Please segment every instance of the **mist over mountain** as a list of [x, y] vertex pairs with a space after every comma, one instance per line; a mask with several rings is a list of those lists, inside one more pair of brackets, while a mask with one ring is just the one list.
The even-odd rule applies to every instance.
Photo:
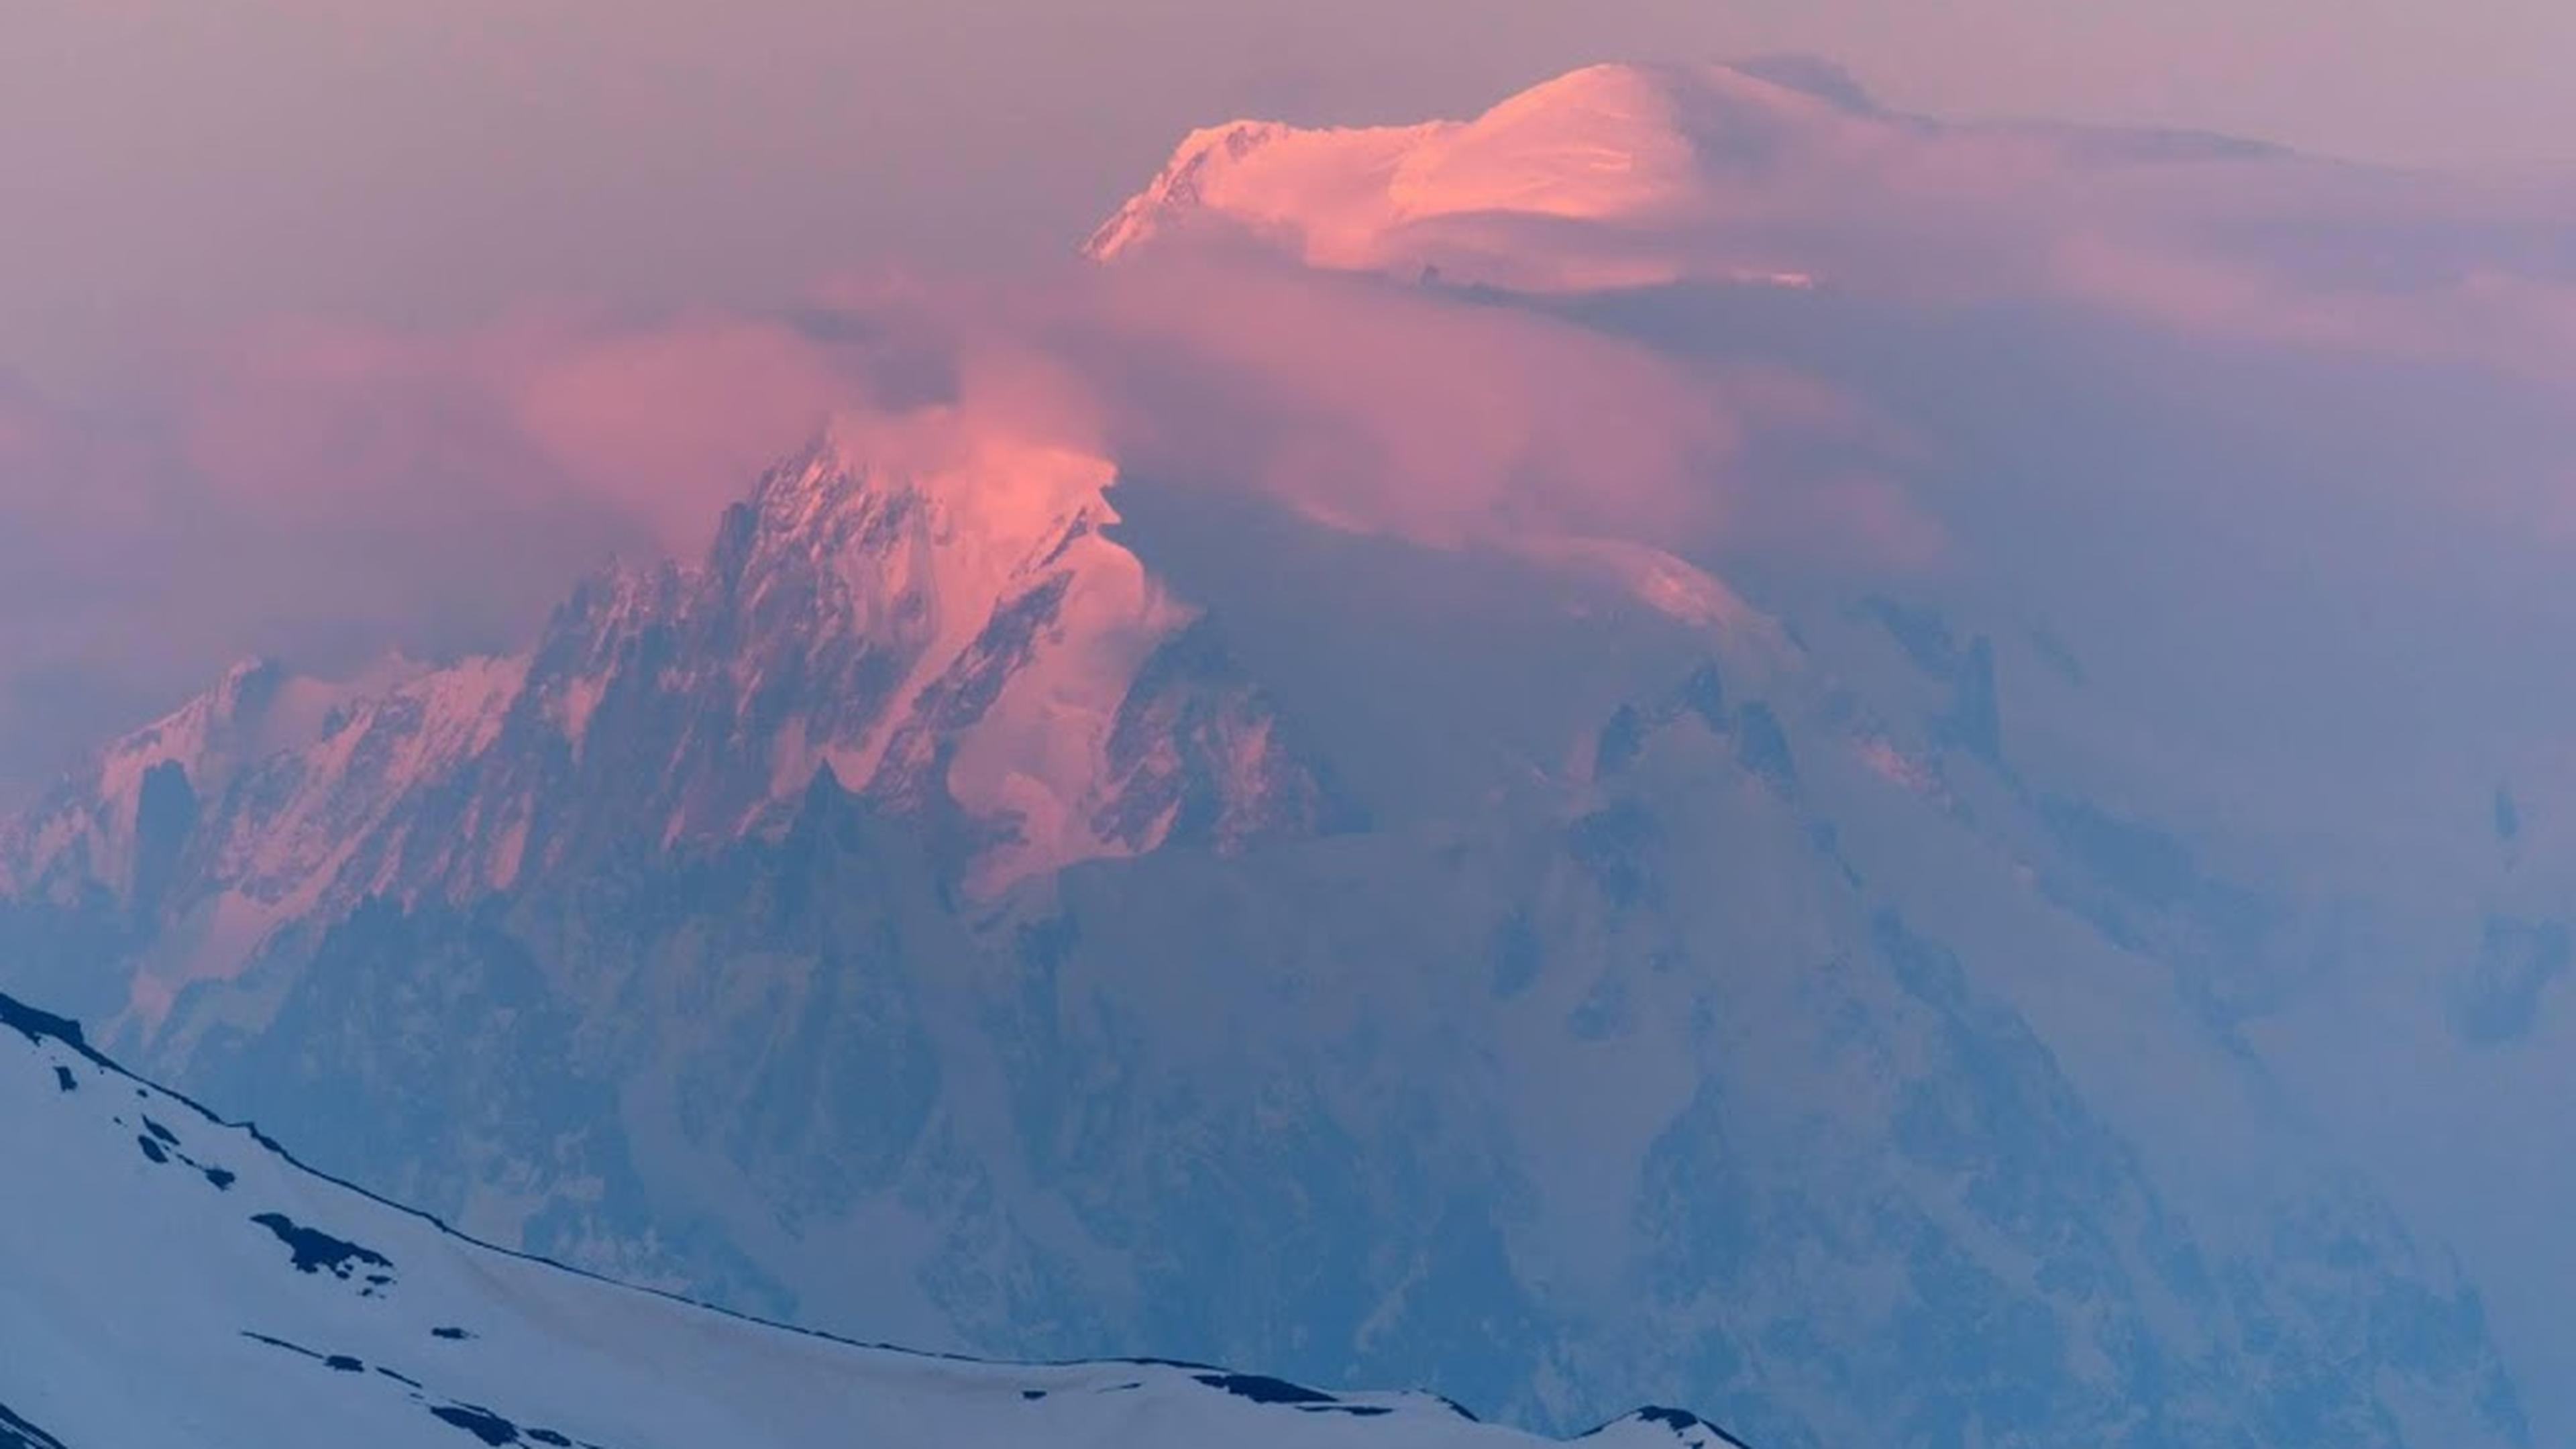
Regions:
[[[2576, 608], [2562, 569], [2576, 357], [2576, 265], [2550, 198], [2334, 163], [2218, 136], [1908, 117], [1819, 61], [1727, 66], [1591, 66], [1461, 120], [1336, 131], [1249, 120], [1200, 131], [1090, 239], [1078, 272], [1021, 285], [840, 291], [790, 315], [294, 344], [282, 371], [346, 384], [191, 407], [187, 463], [290, 515], [303, 465], [262, 471], [206, 440], [284, 437], [393, 496], [433, 462], [566, 524], [543, 569], [481, 559], [460, 510], [384, 581], [432, 617], [469, 618], [489, 576], [560, 578], [548, 612], [493, 607], [464, 648], [241, 664], [166, 718], [115, 738], [0, 826], [0, 987], [80, 1013], [109, 1050], [293, 1141], [320, 1168], [512, 1248], [850, 1338], [1021, 1359], [1164, 1357], [1439, 1393], [1550, 1434], [1686, 1402], [1758, 1444], [2525, 1445], [2574, 1426], [2576, 1260], [2537, 1205], [2576, 1200], [2530, 1103], [2567, 1087], [2569, 682], [2540, 663]], [[19, 466], [151, 476], [28, 403]]]

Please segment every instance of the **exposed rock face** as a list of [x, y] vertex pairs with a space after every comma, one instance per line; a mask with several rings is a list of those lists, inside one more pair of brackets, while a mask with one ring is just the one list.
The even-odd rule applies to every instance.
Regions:
[[[327, 1166], [517, 1246], [865, 1337], [1056, 1358], [1144, 1352], [1263, 1364], [1316, 1381], [1417, 1383], [1563, 1430], [1647, 1400], [1715, 1404], [1767, 1449], [1841, 1444], [2516, 1447], [2533, 1439], [2477, 1289], [2349, 1166], [2263, 1056], [2286, 986], [2386, 918], [2311, 892], [2317, 840], [2389, 812], [2309, 816], [2352, 783], [2319, 769], [2287, 835], [2212, 838], [2159, 809], [2247, 784], [2200, 733], [2160, 632], [2077, 663], [2058, 626], [2193, 600], [2177, 631], [2251, 626], [2278, 589], [2160, 581], [2105, 595], [2095, 574], [2162, 537], [2109, 510], [2063, 573], [2016, 573], [2033, 504], [2097, 499], [2019, 454], [1955, 565], [1993, 579], [1845, 579], [1633, 521], [1603, 537], [1502, 505], [1487, 526], [1363, 530], [1373, 511], [1271, 505], [1459, 480], [1358, 464], [1321, 494], [1114, 479], [1111, 461], [936, 410], [848, 426], [761, 480], [699, 563], [608, 571], [577, 590], [526, 653], [328, 687], [255, 667], [132, 739], [0, 839], [0, 978], [57, 981], [141, 1061], [296, 1138]], [[1790, 295], [1816, 241], [1738, 227], [1765, 188], [1899, 188], [1918, 165], [2148, 168], [2241, 156], [2200, 139], [1930, 124], [1886, 113], [1811, 64], [1744, 70], [1595, 68], [1458, 123], [1328, 134], [1253, 123], [1200, 134], [1093, 249], [1132, 264], [1203, 230], [1310, 265], [1490, 284], [1403, 298], [1402, 308], [1540, 308], [1708, 357], [1852, 299]], [[2496, 1057], [2547, 1030], [2571, 952], [2546, 865], [2470, 934], [2450, 1031]], [[1927, 378], [2016, 345], [1981, 324], [1863, 335]], [[2546, 863], [2543, 809], [2501, 800], [2475, 821], [2478, 851]], [[2112, 416], [2127, 439], [2191, 431], [2200, 414], [2160, 404]], [[1979, 207], [1957, 256], [1985, 269], [2014, 209]], [[2014, 385], [1965, 434], [2022, 438], [2030, 403]], [[1872, 220], [1858, 266], [1941, 238]], [[1587, 364], [1582, 406], [1612, 412], [1634, 374]], [[1660, 1410], [1620, 1422], [1640, 1434], [1705, 1427]]]
[[[2151, 828], [2020, 779], [2011, 681], [2033, 661], [1936, 618], [1870, 605], [1754, 631], [1734, 611], [1645, 608], [1624, 582], [1501, 557], [1467, 636], [1382, 607], [1386, 572], [1427, 575], [1471, 562], [1287, 522], [1263, 547], [1350, 586], [1350, 599], [1299, 597], [1237, 642], [1225, 606], [1184, 601], [1122, 536], [1098, 460], [1018, 446], [868, 449], [844, 435], [767, 474], [698, 565], [611, 571], [580, 587], [526, 654], [329, 690], [256, 668], [131, 740], [9, 838], [16, 897], [0, 932], [117, 987], [113, 1040], [300, 1142], [324, 1165], [493, 1237], [599, 1270], [872, 1338], [1052, 1358], [1140, 1352], [1270, 1365], [1312, 1380], [1419, 1383], [1561, 1430], [1649, 1399], [1721, 1403], [1755, 1442], [1786, 1449], [1851, 1442], [2524, 1444], [2528, 1438], [2473, 1290], [2313, 1141], [2230, 1040], [2229, 952], [2259, 948], [2266, 906]], [[1484, 694], [1451, 668], [1462, 636], [1551, 688]], [[1301, 739], [1309, 725], [1404, 806], [1346, 792]], [[1409, 792], [1388, 759], [1443, 764], [1440, 790]]]
[[948, 438], [926, 456], [914, 439], [872, 457], [864, 440], [837, 435], [769, 473], [726, 518], [703, 563], [613, 569], [580, 585], [527, 654], [432, 669], [388, 667], [389, 685], [326, 686], [249, 664], [166, 720], [109, 747], [99, 765], [0, 837], [0, 862], [18, 895], [70, 905], [103, 898], [185, 940], [138, 983], [136, 1005], [156, 1016], [187, 978], [230, 974], [280, 925], [341, 914], [367, 898], [459, 901], [647, 843], [702, 847], [773, 827], [818, 772], [831, 776], [941, 840], [945, 867], [974, 895], [1085, 859], [1150, 851], [1174, 833], [1224, 851], [1326, 828], [1346, 814], [1316, 766], [1288, 749], [1268, 699], [1232, 668], [1217, 630], [1109, 536], [1111, 468], [1096, 458], [989, 439]]

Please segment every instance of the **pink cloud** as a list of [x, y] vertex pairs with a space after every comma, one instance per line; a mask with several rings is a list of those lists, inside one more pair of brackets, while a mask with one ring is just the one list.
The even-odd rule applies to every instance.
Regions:
[[[1826, 433], [1862, 450], [1884, 429], [1850, 400], [1788, 370], [1689, 363], [1565, 321], [1392, 285], [1257, 266], [1115, 270], [1068, 294], [1047, 329], [1090, 385], [1111, 449], [1123, 464], [1168, 479], [1255, 488], [1334, 526], [1447, 546], [1504, 543], [1535, 537], [1603, 537], [1683, 551], [1816, 534], [1854, 492], [1807, 475], [1781, 440]], [[1866, 534], [1886, 538], [1893, 494], [1872, 504]], [[1929, 526], [1911, 528], [1903, 551], [1918, 555]], [[1844, 552], [1868, 553], [1869, 536], [1836, 540]]]
[[676, 550], [703, 535], [716, 507], [761, 465], [813, 434], [858, 385], [826, 349], [784, 324], [702, 312], [648, 323], [610, 323], [537, 309], [466, 333], [416, 335], [305, 324], [270, 326], [208, 353], [178, 386], [186, 458], [213, 492], [250, 508], [397, 519], [419, 526], [505, 519], [574, 501], [616, 516]]
[[543, 317], [453, 336], [278, 323], [190, 354], [107, 416], [22, 396], [0, 399], [0, 682], [56, 680], [0, 701], [0, 775], [66, 737], [138, 722], [130, 717], [87, 719], [83, 701], [167, 703], [242, 654], [275, 653], [324, 672], [353, 668], [390, 647], [432, 656], [519, 644], [578, 573], [615, 553], [649, 554], [699, 538], [754, 467], [820, 425], [830, 390], [784, 329], [728, 324], [611, 327]]
[[494, 382], [504, 394], [504, 405], [524, 436], [583, 492], [638, 516], [672, 552], [691, 551], [710, 530], [717, 507], [760, 469], [816, 432], [835, 409], [848, 404], [861, 383], [823, 347], [779, 323], [697, 313], [654, 328], [579, 340], [510, 338]]
[[2158, 244], [2096, 232], [2077, 231], [2056, 242], [2046, 274], [2050, 285], [2072, 299], [2125, 313], [2174, 331], [2240, 343], [2277, 343], [2362, 357], [2402, 358], [2479, 368], [2545, 385], [2576, 387], [2576, 284], [2480, 266], [2404, 288], [2325, 285], [2255, 260], [2175, 243]]
[[[1398, 287], [1261, 265], [1074, 274], [1013, 287], [847, 286], [802, 321], [699, 311], [641, 322], [536, 308], [475, 329], [416, 333], [280, 322], [191, 354], [156, 385], [136, 427], [102, 429], [25, 399], [0, 399], [0, 521], [47, 553], [20, 580], [53, 602], [0, 631], [0, 676], [50, 661], [110, 661], [140, 689], [177, 689], [245, 651], [279, 652], [322, 669], [352, 668], [388, 646], [428, 654], [517, 644], [578, 572], [614, 552], [692, 555], [755, 474], [838, 416], [939, 409], [943, 435], [962, 428], [1091, 453], [1167, 483], [1253, 490], [1335, 527], [1431, 544], [1570, 558], [1563, 545], [1641, 547], [1701, 563], [1729, 548], [1785, 550], [1866, 567], [1916, 567], [1939, 552], [1940, 534], [1891, 481], [1850, 460], [1894, 436], [1849, 399], [1785, 370], [1687, 363], [1564, 321]], [[1800, 462], [1803, 438], [1832, 439], [1832, 463]], [[86, 593], [84, 580], [142, 581]]]

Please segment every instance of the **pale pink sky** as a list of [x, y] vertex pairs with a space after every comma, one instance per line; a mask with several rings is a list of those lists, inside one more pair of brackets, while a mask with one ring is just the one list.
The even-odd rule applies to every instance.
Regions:
[[1946, 113], [2012, 113], [2209, 126], [2375, 159], [2514, 168], [2576, 159], [2575, 5], [2547, 0], [1453, 0], [94, 0], [7, 0], [0, 31], [0, 368], [58, 380], [97, 374], [142, 335], [286, 310], [434, 321], [537, 295], [740, 304], [786, 296], [818, 273], [901, 257], [975, 268], [1056, 256], [1152, 169], [1186, 127], [1249, 112], [1326, 122], [1465, 113], [1533, 80], [1596, 58], [1724, 57], [1795, 48], [1840, 58], [1891, 103]]

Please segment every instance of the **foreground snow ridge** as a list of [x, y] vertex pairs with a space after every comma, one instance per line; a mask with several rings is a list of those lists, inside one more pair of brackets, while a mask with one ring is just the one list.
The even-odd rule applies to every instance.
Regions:
[[[273, 1141], [131, 1075], [88, 1047], [77, 1024], [0, 995], [0, 1154], [12, 1184], [0, 1199], [0, 1440], [5, 1449], [194, 1449], [204, 1445], [547, 1446], [556, 1449], [861, 1445], [1142, 1449], [1223, 1444], [1248, 1449], [1502, 1449], [1541, 1442], [1425, 1394], [1333, 1394], [1262, 1376], [1157, 1360], [1016, 1366], [854, 1344], [735, 1316], [494, 1248], [302, 1166]], [[1595, 1449], [1719, 1449], [1739, 1442], [1687, 1412], [1649, 1407], [1583, 1436]]]

